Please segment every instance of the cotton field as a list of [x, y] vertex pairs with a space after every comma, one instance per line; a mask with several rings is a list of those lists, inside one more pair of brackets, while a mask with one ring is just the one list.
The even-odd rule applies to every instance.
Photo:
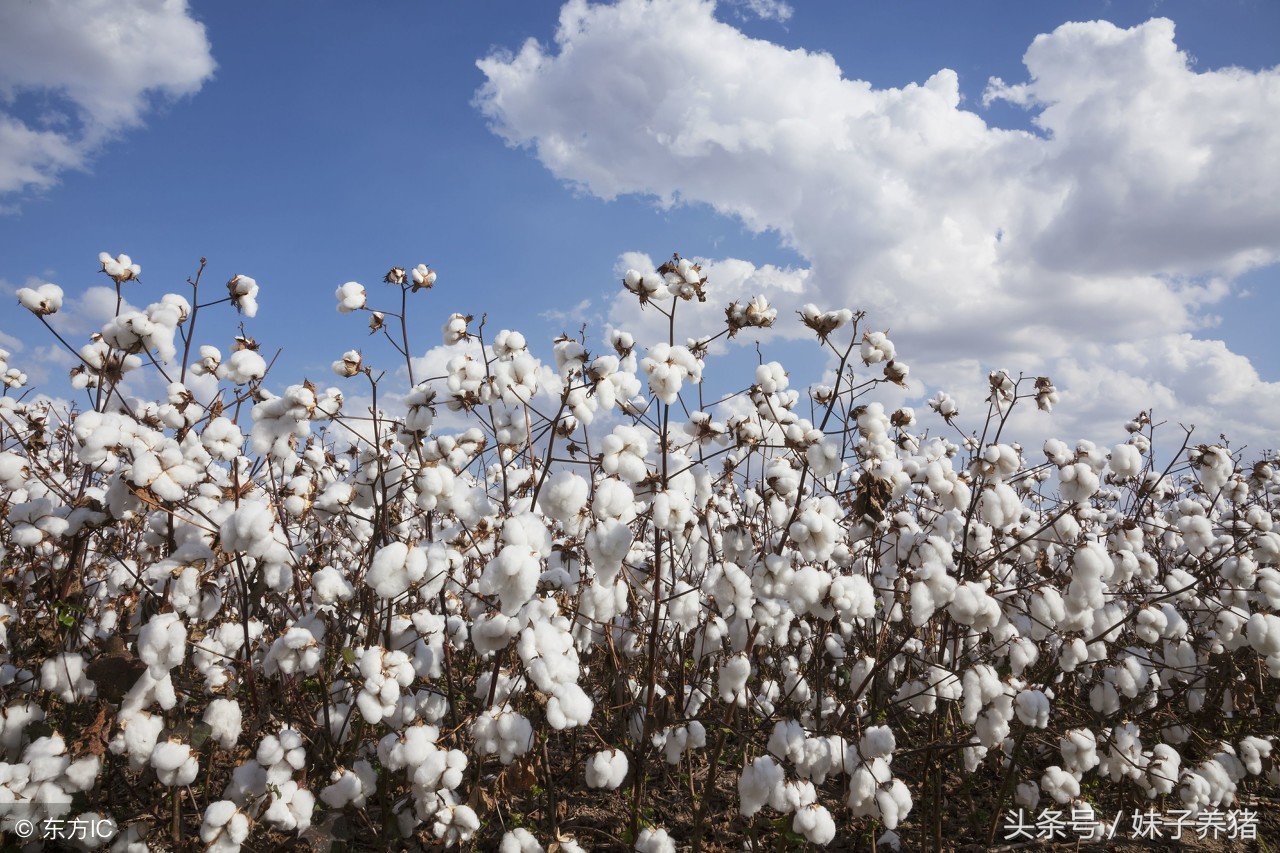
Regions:
[[[376, 287], [348, 281], [335, 288], [336, 311], [361, 317], [399, 362], [375, 363], [359, 349], [335, 346], [326, 383], [277, 376], [251, 337], [213, 338], [197, 323], [258, 314], [259, 282], [242, 274], [215, 288], [195, 277], [186, 293], [152, 293], [131, 257], [101, 255], [102, 274], [144, 310], [123, 309], [87, 341], [50, 340], [74, 355], [72, 410], [31, 393], [20, 358], [0, 351], [0, 696], [0, 827], [34, 845], [50, 825], [103, 828], [68, 842], [81, 848], [259, 850], [295, 843], [505, 851], [788, 849], [787, 844], [912, 850], [1008, 838], [1008, 815], [1054, 810], [1088, 819], [1092, 838], [1125, 837], [1133, 814], [1245, 814], [1280, 783], [1274, 752], [1280, 706], [1280, 462], [1189, 433], [1176, 458], [1156, 458], [1151, 417], [1136, 412], [1125, 442], [1110, 448], [1082, 440], [1020, 447], [1007, 422], [1016, 407], [1058, 404], [1051, 379], [993, 371], [986, 411], [964, 411], [943, 391], [918, 411], [882, 405], [881, 386], [906, 384], [909, 358], [872, 319], [842, 306], [807, 306], [795, 317], [779, 316], [762, 297], [726, 306], [724, 324], [695, 339], [638, 340], [626, 330], [550, 343], [545, 361], [522, 335], [440, 307], [433, 269], [394, 267]], [[833, 366], [823, 385], [793, 387], [785, 364], [713, 362], [741, 390], [713, 403], [702, 395], [708, 352], [722, 339], [798, 322]], [[653, 273], [627, 272], [622, 283], [640, 309], [674, 319], [687, 300], [715, 301], [715, 286], [691, 260], [675, 257]], [[64, 305], [61, 287], [21, 288], [15, 305], [45, 322]], [[417, 351], [451, 345], [443, 374], [423, 377]], [[438, 340], [412, 340], [429, 316]]]

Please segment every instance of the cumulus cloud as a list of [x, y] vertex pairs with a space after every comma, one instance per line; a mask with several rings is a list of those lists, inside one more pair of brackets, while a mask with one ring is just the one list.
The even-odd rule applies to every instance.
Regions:
[[141, 124], [155, 97], [173, 98], [195, 93], [212, 74], [215, 66], [203, 25], [191, 17], [185, 0], [42, 0], [38, 2], [0, 2], [0, 193], [49, 187], [65, 169], [83, 167], [102, 144], [123, 131]]
[[981, 399], [986, 369], [1051, 375], [1064, 392], [1058, 423], [1097, 432], [1154, 405], [1172, 420], [1179, 413], [1203, 413], [1200, 425], [1258, 444], [1275, 443], [1257, 424], [1280, 422], [1280, 384], [1268, 382], [1223, 343], [1196, 337], [1211, 322], [1204, 309], [1229, 296], [1234, 275], [1280, 258], [1280, 164], [1273, 146], [1280, 133], [1280, 70], [1197, 70], [1175, 43], [1173, 23], [1159, 18], [1127, 30], [1102, 21], [1066, 25], [1036, 39], [1025, 54], [1026, 82], [989, 81], [985, 99], [1010, 101], [1031, 111], [1037, 132], [1001, 129], [961, 102], [957, 73], [943, 68], [922, 83], [882, 89], [844, 74], [832, 57], [748, 37], [720, 18], [708, 0], [626, 0], [607, 6], [571, 0], [563, 6], [554, 48], [527, 41], [516, 54], [494, 54], [478, 62], [488, 79], [476, 101], [496, 132], [512, 145], [528, 147], [556, 176], [604, 199], [630, 193], [652, 196], [661, 204], [700, 203], [778, 237], [809, 260], [809, 270], [787, 272], [802, 286], [770, 297], [784, 315], [803, 302], [866, 309], [875, 328], [889, 326], [915, 377]]

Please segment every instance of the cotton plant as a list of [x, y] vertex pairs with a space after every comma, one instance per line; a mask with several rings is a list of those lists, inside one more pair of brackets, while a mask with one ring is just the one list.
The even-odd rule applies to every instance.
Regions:
[[[370, 323], [329, 353], [337, 388], [277, 376], [243, 326], [228, 349], [207, 325], [215, 305], [234, 321], [258, 320], [257, 281], [235, 274], [215, 295], [150, 293], [130, 258], [103, 258], [122, 305], [91, 340], [68, 343], [81, 409], [65, 414], [43, 399], [0, 394], [0, 549], [9, 579], [0, 609], [0, 774], [9, 790], [26, 790], [37, 773], [56, 804], [77, 796], [99, 811], [108, 763], [141, 775], [136, 801], [204, 788], [205, 812], [183, 810], [184, 828], [214, 850], [251, 847], [347, 816], [386, 839], [524, 850], [580, 849], [547, 814], [525, 830], [506, 819], [553, 779], [559, 795], [644, 801], [660, 765], [685, 765], [694, 781], [716, 754], [738, 795], [734, 826], [830, 844], [880, 824], [885, 846], [926, 838], [930, 761], [965, 772], [1009, 774], [1008, 797], [989, 809], [1051, 805], [1105, 814], [1124, 796], [1225, 810], [1274, 775], [1274, 719], [1280, 711], [1280, 468], [1269, 455], [1250, 463], [1223, 438], [1156, 466], [1150, 413], [1133, 418], [1120, 445], [1052, 439], [1035, 451], [1014, 441], [1013, 410], [1060, 403], [1052, 380], [999, 369], [987, 377], [987, 429], [966, 433], [955, 395], [917, 383], [900, 344], [852, 309], [803, 305], [795, 320], [842, 369], [807, 387], [780, 361], [738, 370], [715, 353], [786, 325], [767, 295], [743, 296], [711, 316], [715, 328], [688, 329], [686, 303], [716, 300], [716, 285], [699, 262], [678, 257], [624, 275], [622, 288], [669, 331], [652, 339], [618, 328], [541, 343], [445, 308], [434, 321], [451, 349], [434, 376], [411, 353], [413, 300], [437, 282], [429, 267], [393, 266], [376, 289], [349, 282], [335, 291], [340, 313], [366, 312]], [[637, 849], [674, 849], [700, 830], [687, 821], [645, 828], [636, 814], [629, 835]], [[101, 732], [106, 762], [56, 744], [54, 724]], [[19, 290], [19, 305], [45, 320], [65, 303], [60, 287]], [[707, 371], [736, 375], [739, 393], [703, 400]], [[884, 384], [906, 386], [910, 407], [874, 399]], [[949, 752], [927, 738], [940, 718], [954, 731]], [[136, 823], [120, 831], [120, 845], [143, 845], [148, 832]], [[1230, 743], [1204, 733], [1224, 717], [1236, 725]], [[150, 397], [133, 380], [159, 370]]]

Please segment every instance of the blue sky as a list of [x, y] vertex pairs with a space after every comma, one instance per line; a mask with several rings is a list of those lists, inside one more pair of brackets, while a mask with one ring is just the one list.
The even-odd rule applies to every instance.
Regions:
[[[1139, 407], [1264, 444], [1280, 422], [1280, 349], [1274, 342], [1280, 200], [1280, 6], [1269, 2], [979, 3], [720, 2], [626, 0], [617, 6], [515, 2], [354, 4], [58, 0], [0, 8], [0, 290], [53, 280], [73, 297], [99, 284], [97, 252], [127, 252], [143, 266], [140, 306], [179, 286], [205, 256], [213, 289], [238, 272], [259, 280], [261, 313], [245, 325], [269, 353], [284, 348], [271, 384], [330, 379], [327, 365], [349, 346], [391, 360], [365, 336], [360, 320], [334, 312], [334, 288], [355, 279], [375, 295], [388, 267], [431, 263], [440, 283], [415, 306], [419, 355], [440, 342], [439, 326], [451, 311], [489, 315], [490, 328], [521, 328], [535, 345], [590, 320], [593, 331], [634, 319], [634, 308], [616, 300], [620, 256], [643, 252], [658, 262], [672, 251], [725, 264], [713, 303], [765, 290], [785, 314], [804, 302], [872, 308], [871, 325], [893, 331], [923, 398], [942, 387], [976, 406], [989, 368], [1050, 374], [1065, 392], [1056, 421], [1027, 424], [1105, 440]], [[0, 313], [0, 346], [15, 352], [11, 362], [53, 386], [66, 371], [37, 326], [15, 309]], [[66, 328], [79, 341], [96, 322], [91, 307], [69, 308]], [[225, 348], [235, 324], [226, 316], [199, 337]], [[765, 352], [805, 353], [778, 331]], [[1023, 61], [1034, 41], [1041, 48], [1035, 73]], [[1113, 24], [1059, 31], [1068, 20]]]

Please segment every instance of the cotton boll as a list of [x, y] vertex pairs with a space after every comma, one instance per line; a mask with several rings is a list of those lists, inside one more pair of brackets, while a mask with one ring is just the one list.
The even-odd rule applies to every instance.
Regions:
[[347, 282], [339, 287], [335, 292], [338, 313], [350, 313], [365, 307], [367, 299], [365, 288], [357, 282]]
[[651, 348], [640, 366], [647, 376], [651, 393], [665, 404], [675, 403], [684, 382], [700, 383], [702, 378], [702, 362], [691, 353], [689, 349], [683, 346], [660, 343]]
[[784, 783], [780, 792], [776, 791], [770, 799], [770, 806], [785, 814], [792, 813], [797, 810], [813, 804], [817, 801], [816, 789], [813, 783], [807, 780], [798, 782], [789, 781]]
[[1261, 775], [1263, 771], [1263, 762], [1271, 756], [1273, 744], [1270, 740], [1249, 735], [1243, 738], [1239, 744], [1239, 756], [1247, 772], [1252, 775]]
[[1032, 728], [1047, 728], [1050, 709], [1050, 701], [1041, 690], [1023, 690], [1016, 695], [1014, 704], [1018, 719], [1025, 725]]
[[147, 624], [140, 630], [137, 641], [138, 658], [148, 665], [151, 677], [158, 680], [165, 678], [170, 670], [182, 664], [185, 657], [185, 650], [187, 635], [186, 627], [175, 613], [162, 613], [154, 615]]
[[357, 808], [363, 808], [369, 795], [377, 790], [377, 775], [369, 761], [356, 761], [354, 769], [340, 768], [335, 770], [331, 777], [331, 784], [322, 789], [319, 799], [332, 808], [340, 809], [350, 805]]
[[210, 738], [225, 749], [232, 749], [238, 740], [242, 730], [242, 715], [239, 705], [234, 699], [224, 698], [212, 699], [204, 712], [203, 721], [211, 727]]
[[586, 782], [589, 788], [601, 788], [609, 790], [614, 790], [621, 786], [628, 772], [629, 764], [626, 754], [621, 750], [614, 749], [597, 752], [587, 760], [586, 769]]
[[752, 760], [742, 771], [739, 777], [738, 786], [740, 801], [740, 813], [748, 818], [754, 815], [775, 796], [780, 796], [785, 776], [783, 769], [770, 756], [761, 756]]
[[1061, 467], [1066, 465], [1072, 461], [1074, 454], [1065, 442], [1057, 439], [1048, 439], [1043, 446], [1043, 451], [1046, 458], [1055, 465]]
[[834, 839], [836, 830], [833, 818], [828, 810], [821, 805], [815, 803], [804, 806], [796, 810], [791, 829], [793, 833], [803, 835], [809, 842], [823, 846], [827, 845]]
[[354, 594], [354, 588], [338, 570], [331, 566], [325, 566], [315, 571], [311, 576], [311, 600], [317, 606], [328, 607], [336, 604], [340, 601], [350, 600]]
[[659, 828], [644, 828], [635, 843], [635, 853], [676, 853], [676, 847], [674, 842], [670, 837], [665, 829]]
[[556, 730], [562, 730], [586, 724], [590, 722], [594, 704], [584, 690], [577, 684], [560, 684], [555, 687], [554, 693], [547, 703], [546, 714], [548, 723]]
[[504, 765], [512, 762], [517, 755], [523, 755], [532, 747], [533, 739], [532, 727], [528, 719], [517, 713], [508, 705], [490, 707], [472, 723], [472, 734], [477, 751], [482, 755], [497, 754]]
[[1150, 797], [1169, 795], [1177, 785], [1180, 776], [1181, 756], [1173, 746], [1161, 743], [1152, 748], [1152, 757], [1145, 767], [1146, 775], [1145, 783]]
[[828, 594], [835, 610], [843, 620], [860, 619], [869, 619], [875, 616], [875, 592], [868, 580], [860, 575], [839, 575], [832, 579]]
[[211, 420], [200, 433], [201, 444], [210, 455], [216, 459], [224, 461], [231, 461], [239, 455], [244, 444], [244, 435], [236, 424], [226, 417], [220, 416]]
[[860, 349], [860, 354], [864, 364], [869, 365], [891, 360], [895, 358], [896, 350], [893, 344], [883, 332], [866, 332], [863, 336]]
[[15, 293], [21, 305], [38, 316], [47, 316], [55, 313], [61, 309], [64, 299], [64, 293], [58, 285], [47, 283], [34, 288], [20, 288]]
[[1060, 804], [1067, 804], [1079, 796], [1080, 792], [1079, 783], [1076, 778], [1058, 766], [1054, 765], [1047, 768], [1040, 781], [1041, 790], [1047, 794]]
[[284, 831], [294, 831], [301, 832], [310, 826], [315, 799], [311, 792], [291, 780], [281, 782], [276, 785], [270, 807], [262, 816], [262, 820]]
[[890, 758], [896, 746], [896, 739], [892, 730], [886, 724], [866, 729], [859, 743], [858, 753], [865, 758]]
[[988, 484], [983, 490], [979, 502], [979, 513], [984, 522], [999, 530], [1012, 526], [1020, 521], [1023, 507], [1021, 502], [1013, 488], [1002, 482]]
[[121, 253], [113, 259], [107, 252], [101, 252], [98, 257], [102, 267], [102, 271], [118, 283], [135, 279], [140, 275], [141, 269], [140, 265], [133, 263], [129, 255]]
[[544, 484], [538, 500], [539, 506], [547, 516], [565, 524], [573, 520], [587, 503], [588, 493], [588, 483], [583, 477], [570, 471], [560, 470], [551, 476]]
[[739, 699], [751, 670], [751, 664], [746, 655], [740, 654], [731, 657], [719, 666], [718, 685], [721, 699], [727, 702], [735, 701]]
[[1022, 808], [1030, 810], [1034, 810], [1038, 804], [1040, 799], [1040, 791], [1038, 783], [1034, 781], [1028, 781], [1018, 785], [1015, 791], [1014, 800], [1016, 805]]
[[1060, 467], [1059, 472], [1059, 487], [1061, 496], [1064, 502], [1079, 504], [1087, 502], [1090, 497], [1097, 493], [1100, 483], [1097, 473], [1088, 465], [1084, 463], [1076, 463]]
[[201, 841], [207, 845], [210, 851], [238, 851], [248, 836], [250, 827], [247, 816], [238, 810], [236, 803], [230, 800], [220, 800], [212, 803], [206, 808], [199, 832]]
[[265, 377], [267, 369], [267, 364], [261, 355], [253, 349], [243, 349], [235, 352], [225, 361], [220, 364], [217, 369], [217, 375], [219, 379], [224, 379], [236, 385], [245, 385]]
[[259, 290], [257, 282], [248, 276], [237, 275], [227, 282], [227, 289], [231, 300], [238, 312], [247, 317], [254, 318], [258, 310], [257, 297]]
[[69, 703], [91, 699], [96, 695], [97, 689], [96, 684], [87, 677], [85, 660], [81, 654], [73, 652], [64, 652], [44, 661], [41, 667], [40, 685], [42, 689], [53, 692], [65, 703]]
[[471, 318], [459, 313], [453, 313], [446, 321], [442, 329], [443, 341], [446, 346], [452, 346], [464, 340], [468, 337], [467, 325]]
[[1251, 647], [1261, 655], [1270, 656], [1280, 654], [1280, 617], [1271, 614], [1255, 613], [1250, 616], [1245, 630], [1245, 634]]
[[1112, 448], [1109, 459], [1111, 471], [1114, 476], [1120, 478], [1136, 477], [1142, 472], [1143, 464], [1142, 454], [1138, 447], [1130, 443], [1116, 445]]
[[502, 838], [499, 849], [499, 853], [543, 853], [543, 847], [529, 831], [522, 828], [518, 828], [505, 833]]
[[480, 577], [478, 591], [483, 595], [495, 595], [499, 598], [501, 613], [512, 617], [533, 597], [541, 574], [541, 557], [538, 552], [521, 545], [507, 545], [495, 557], [487, 563]]
[[959, 585], [955, 590], [948, 611], [957, 622], [978, 631], [990, 630], [999, 622], [1001, 614], [998, 602], [987, 594], [985, 583], [970, 581]]
[[161, 784], [173, 786], [189, 785], [196, 777], [199, 769], [197, 757], [191, 753], [191, 747], [187, 744], [173, 741], [157, 744], [151, 756], [151, 763]]
[[911, 811], [913, 803], [909, 790], [899, 779], [893, 779], [886, 788], [882, 788], [876, 791], [875, 798], [876, 805], [879, 811], [881, 823], [889, 830], [895, 830]]
[[1070, 729], [1059, 739], [1059, 745], [1065, 769], [1074, 774], [1081, 774], [1099, 765], [1100, 759], [1097, 753], [1097, 741], [1093, 732], [1087, 729]]
[[392, 542], [379, 549], [375, 554], [370, 568], [366, 575], [365, 581], [382, 599], [393, 599], [407, 591], [411, 585], [422, 580], [427, 570], [427, 555], [424, 549], [410, 546], [402, 542]]

